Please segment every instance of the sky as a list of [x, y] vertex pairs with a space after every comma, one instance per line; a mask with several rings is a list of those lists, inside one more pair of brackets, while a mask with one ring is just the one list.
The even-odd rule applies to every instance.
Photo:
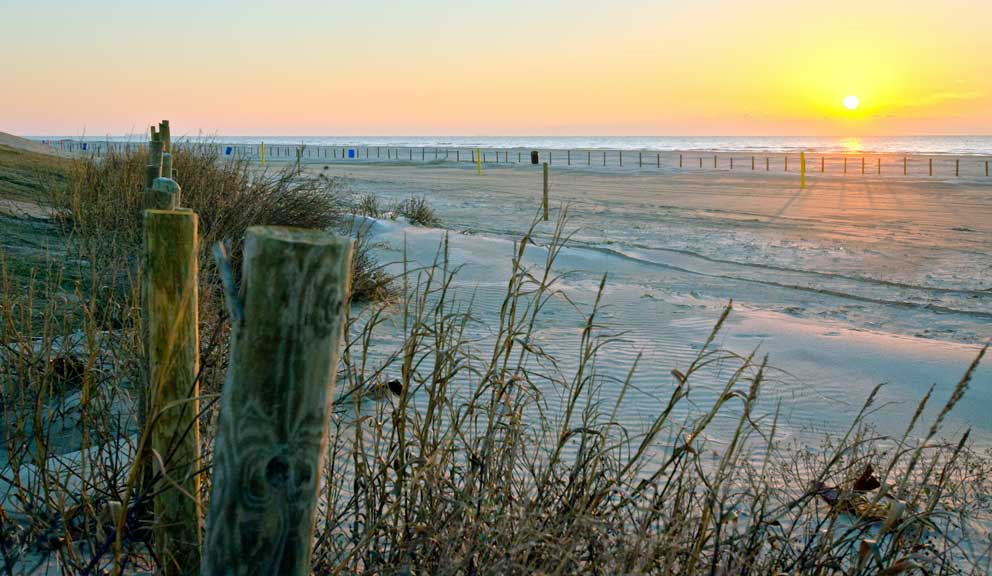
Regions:
[[[137, 132], [164, 117], [183, 135], [855, 135], [992, 134], [992, 3], [987, 0], [872, 0], [819, 2], [766, 0], [488, 0], [285, 0], [281, 1], [185, 0], [142, 2], [130, 0], [0, 0], [0, 130], [25, 135], [117, 135]], [[841, 104], [846, 96], [857, 95], [861, 104], [853, 112]]]

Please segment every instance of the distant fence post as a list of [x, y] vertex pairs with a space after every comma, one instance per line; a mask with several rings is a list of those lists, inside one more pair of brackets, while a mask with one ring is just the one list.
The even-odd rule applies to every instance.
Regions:
[[310, 575], [314, 522], [327, 442], [345, 307], [349, 300], [352, 241], [317, 231], [277, 227], [250, 227], [245, 236], [241, 299], [233, 286], [226, 287], [233, 328], [230, 363], [222, 393], [201, 575], [247, 574], [297, 576]]
[[848, 158], [845, 156], [843, 160], [843, 173], [846, 175], [848, 171]]
[[877, 174], [880, 175], [881, 173], [881, 157], [878, 157], [877, 160]]
[[679, 168], [683, 168], [683, 154], [680, 153], [679, 156]]
[[956, 158], [955, 163], [955, 175], [957, 178], [960, 174], [960, 160]]
[[476, 155], [475, 153], [477, 164], [477, 175], [481, 176], [481, 165], [482, 161], [481, 156], [481, 148], [480, 148], [476, 150]]
[[784, 159], [784, 171], [786, 172], [790, 171], [788, 169], [788, 161], [789, 159], [787, 154]]
[[861, 162], [861, 174], [864, 175], [865, 173], [865, 159], [862, 155]]
[[149, 404], [144, 437], [151, 450], [145, 457], [154, 455], [150, 465], [161, 478], [154, 487], [154, 536], [156, 553], [166, 575], [195, 574], [200, 564], [201, 516], [198, 418], [199, 414], [197, 374], [199, 367], [198, 308], [197, 214], [186, 210], [153, 210], [144, 211], [144, 280], [149, 378]]
[[806, 162], [805, 161], [805, 152], [801, 150], [800, 155], [800, 167], [801, 185], [801, 189], [805, 189]]
[[821, 156], [821, 174], [825, 172], [825, 157]]
[[933, 176], [933, 159], [931, 158], [929, 158], [929, 176]]
[[548, 221], [549, 217], [549, 165], [546, 161], [543, 165], [543, 217], [544, 221]]
[[904, 156], [904, 170], [903, 172], [904, 176], [907, 175], [908, 171], [908, 160], [906, 156]]

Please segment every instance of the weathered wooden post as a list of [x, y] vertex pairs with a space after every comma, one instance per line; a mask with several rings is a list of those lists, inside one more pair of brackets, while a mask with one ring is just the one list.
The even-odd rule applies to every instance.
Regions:
[[643, 152], [641, 151], [638, 152], [639, 168], [642, 168], [643, 166]]
[[755, 169], [755, 158], [753, 155], [751, 158], [751, 170], [754, 171]]
[[904, 156], [904, 176], [907, 175], [908, 169], [908, 160], [906, 156]]
[[317, 231], [277, 227], [251, 227], [246, 231], [242, 280], [243, 299], [232, 285], [226, 288], [233, 329], [230, 364], [222, 393], [201, 575], [210, 576], [235, 574], [301, 576], [310, 574], [315, 513], [326, 449], [345, 308], [349, 300], [352, 241]]
[[162, 120], [159, 124], [159, 131], [160, 137], [163, 147], [163, 152], [172, 154], [171, 137], [171, 132], [169, 120]]
[[931, 158], [929, 158], [929, 176], [933, 176], [933, 159]]
[[730, 170], [733, 170], [734, 166], [734, 158], [732, 155], [730, 158]]
[[[155, 493], [153, 504], [155, 520], [153, 526], [156, 554], [166, 575], [196, 574], [200, 563], [201, 520], [198, 416], [199, 412], [197, 375], [199, 368], [198, 311], [197, 214], [187, 210], [165, 210], [149, 209], [144, 214], [144, 286], [147, 333], [149, 404], [145, 426], [146, 446], [150, 446], [151, 465], [157, 473], [151, 476], [160, 480], [151, 488]], [[165, 179], [160, 177], [155, 184], [160, 190]]]
[[679, 168], [683, 168], [683, 156], [680, 152], [679, 157]]
[[717, 167], [717, 157], [718, 156], [714, 155], [713, 160], [713, 168], [716, 169]]
[[861, 174], [864, 175], [865, 173], [865, 159], [862, 155], [861, 162]]
[[825, 157], [822, 157], [821, 155], [821, 174], [825, 172]]
[[989, 175], [989, 162], [987, 159], [985, 162], [985, 176], [988, 177]]
[[622, 167], [623, 165], [622, 149], [620, 150], [619, 151], [619, 166]]
[[544, 221], [548, 221], [549, 217], [549, 164], [544, 162], [543, 167], [543, 217]]
[[848, 171], [848, 158], [844, 156], [843, 163], [843, 173], [846, 175]]
[[766, 157], [766, 172], [769, 171], [770, 171], [770, 158], [768, 157]]
[[877, 160], [877, 174], [880, 175], [881, 173], [881, 157], [878, 157]]
[[958, 177], [960, 174], [960, 161], [961, 160], [957, 159], [956, 160], [955, 176]]
[[788, 172], [788, 159], [789, 161], [788, 155], [786, 155], [784, 161], [784, 171], [787, 172]]
[[591, 151], [588, 151], [587, 149], [587, 165], [591, 165]]
[[656, 152], [656, 168], [660, 168], [660, 152]]
[[703, 166], [703, 160], [701, 156], [699, 159], [699, 168], [701, 169]]
[[571, 165], [570, 153], [570, 149], [568, 149], [567, 152], [567, 165]]

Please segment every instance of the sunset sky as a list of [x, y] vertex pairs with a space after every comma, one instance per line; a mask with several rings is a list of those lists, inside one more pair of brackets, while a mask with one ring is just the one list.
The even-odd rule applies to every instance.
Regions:
[[[169, 118], [185, 132], [249, 135], [832, 135], [992, 134], [992, 2], [975, 0], [914, 1], [687, 0], [565, 1], [384, 0], [263, 2], [204, 0], [154, 3], [126, 0], [48, 1], [0, 0], [0, 130], [27, 135], [122, 134], [141, 130], [154, 119]], [[860, 98], [860, 106], [851, 112], [841, 104], [849, 94]]]

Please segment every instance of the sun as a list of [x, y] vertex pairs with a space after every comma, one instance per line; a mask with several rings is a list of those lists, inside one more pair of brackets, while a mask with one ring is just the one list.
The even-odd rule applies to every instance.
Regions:
[[858, 108], [860, 102], [858, 96], [850, 95], [844, 98], [843, 103], [844, 107], [850, 110], [854, 110]]

